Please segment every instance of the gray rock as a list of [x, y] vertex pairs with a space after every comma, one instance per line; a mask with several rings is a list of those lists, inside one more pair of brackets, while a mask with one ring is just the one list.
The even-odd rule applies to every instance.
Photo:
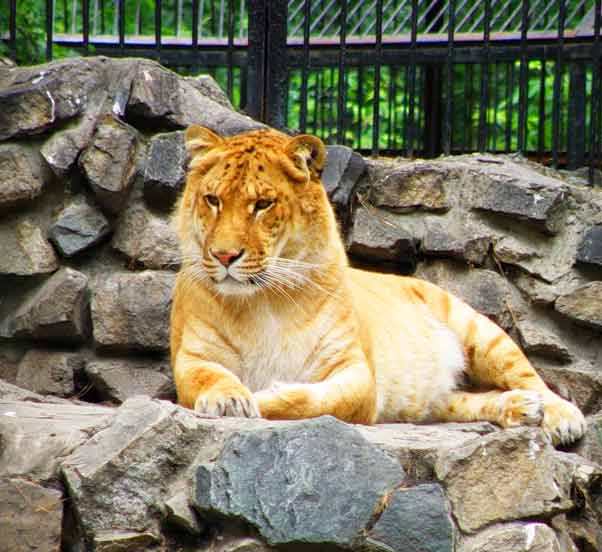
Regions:
[[115, 530], [100, 531], [94, 535], [93, 540], [94, 552], [121, 552], [125, 551], [130, 552], [143, 551], [148, 550], [150, 546], [159, 543], [159, 538], [153, 533], [141, 531], [140, 532]]
[[185, 181], [188, 157], [184, 142], [184, 135], [182, 131], [160, 134], [152, 136], [144, 178], [144, 195], [146, 200], [163, 209], [171, 208], [182, 189]]
[[491, 234], [478, 225], [470, 223], [469, 219], [463, 218], [459, 224], [450, 217], [450, 220], [428, 223], [420, 248], [424, 254], [438, 256], [448, 256], [463, 259], [472, 264], [481, 265], [485, 261], [491, 244]]
[[380, 214], [381, 212], [373, 208], [358, 207], [355, 213], [352, 230], [348, 242], [348, 250], [350, 254], [366, 260], [378, 262], [392, 262], [404, 265], [413, 266], [416, 261], [416, 252], [418, 241], [410, 232], [383, 218]]
[[72, 396], [76, 390], [75, 376], [83, 367], [82, 357], [76, 353], [70, 353], [41, 349], [34, 349], [27, 352], [19, 364], [16, 381], [18, 386], [43, 395], [48, 394], [63, 397]]
[[132, 203], [120, 216], [112, 242], [113, 247], [124, 254], [131, 260], [141, 264], [145, 267], [153, 269], [170, 268], [176, 269], [180, 266], [178, 238], [171, 226], [167, 217], [160, 217], [151, 213], [142, 202]]
[[321, 176], [321, 180], [343, 230], [346, 232], [350, 223], [355, 194], [359, 181], [366, 169], [366, 163], [362, 157], [350, 148], [343, 146], [336, 145], [327, 147], [327, 156], [325, 165]]
[[220, 87], [213, 77], [209, 75], [199, 75], [195, 77], [185, 77], [186, 81], [204, 95], [227, 109], [234, 110], [234, 108], [225, 92]]
[[66, 129], [53, 133], [44, 143], [41, 148], [40, 152], [55, 175], [61, 178], [66, 176], [74, 165], [79, 155], [87, 146], [91, 137], [94, 125], [87, 121], [72, 128]]
[[147, 360], [108, 359], [86, 362], [84, 370], [99, 396], [103, 400], [115, 401], [120, 403], [131, 397], [143, 394], [155, 398], [172, 398], [175, 394], [170, 373], [170, 366], [168, 361], [162, 362]]
[[462, 531], [472, 533], [494, 522], [509, 521], [530, 517], [544, 517], [570, 510], [575, 506], [570, 497], [570, 488], [564, 488], [558, 484], [556, 460], [551, 446], [539, 429], [519, 428], [488, 435], [449, 452], [447, 456], [438, 460], [434, 470], [438, 478], [444, 485], [456, 519]]
[[22, 204], [40, 195], [43, 191], [44, 181], [40, 165], [34, 156], [24, 146], [13, 144], [0, 144], [0, 183], [0, 209]]
[[594, 281], [576, 289], [576, 290], [557, 299], [554, 305], [556, 310], [568, 318], [578, 323], [598, 330], [602, 330], [602, 281]]
[[136, 165], [135, 161], [139, 139], [138, 134], [133, 128], [107, 115], [97, 126], [90, 144], [80, 157], [79, 164], [92, 189], [103, 207], [111, 212], [118, 212], [124, 207], [136, 172]]
[[27, 219], [20, 219], [16, 221], [9, 221], [0, 223], [0, 274], [9, 275], [28, 276], [40, 274], [47, 274], [55, 271], [58, 267], [57, 259], [52, 247], [45, 239], [40, 228], [34, 223]]
[[92, 297], [91, 306], [94, 342], [97, 347], [125, 350], [166, 350], [169, 345], [169, 321], [172, 291], [175, 281], [175, 274], [167, 272], [144, 271], [140, 273], [115, 273], [98, 281]]
[[82, 197], [78, 197], [70, 202], [57, 216], [49, 230], [49, 238], [63, 256], [70, 257], [95, 245], [105, 237], [111, 230], [110, 224], [106, 217], [101, 212]]
[[415, 210], [432, 211], [439, 212], [448, 210], [450, 206], [446, 200], [446, 192], [444, 184], [448, 176], [448, 168], [434, 163], [415, 162], [396, 166], [393, 170], [380, 179], [373, 182], [370, 191], [369, 200], [372, 205], [396, 212], [405, 212]]
[[46, 488], [37, 483], [19, 478], [6, 478], [0, 480], [0, 533], [1, 537], [0, 548], [3, 552], [42, 552], [60, 549], [61, 541], [63, 510], [62, 492], [52, 488]]
[[592, 416], [587, 417], [587, 431], [583, 437], [572, 450], [577, 454], [597, 464], [602, 465], [602, 413], [599, 413]]
[[432, 484], [426, 484], [411, 488], [401, 488], [394, 491], [387, 499], [384, 511], [377, 520], [373, 527], [368, 531], [368, 550], [380, 551], [385, 550], [407, 551], [412, 550], [419, 550], [423, 552], [454, 552], [454, 528], [444, 494], [440, 486]]
[[525, 261], [529, 261], [541, 258], [541, 256], [536, 249], [529, 246], [517, 240], [511, 236], [505, 236], [494, 243], [494, 253], [496, 258], [501, 262], [520, 266], [521, 262]]
[[602, 266], [602, 226], [598, 226], [588, 229], [579, 247], [577, 255], [577, 260], [585, 263]]
[[79, 405], [60, 400], [56, 402], [32, 402], [43, 398], [30, 393], [21, 400], [14, 400], [7, 398], [0, 399], [0, 437], [3, 445], [0, 451], [0, 477], [19, 475], [45, 480], [58, 477], [58, 468], [61, 461], [80, 445], [89, 439], [96, 429], [105, 425], [115, 413], [114, 409], [93, 405]]
[[152, 401], [144, 396], [128, 400], [116, 410], [110, 424], [96, 433], [62, 462], [62, 473], [74, 511], [85, 533], [91, 540], [104, 541], [107, 534], [119, 528], [119, 533], [142, 533], [159, 541], [162, 505], [173, 495], [172, 488], [199, 452], [209, 451], [218, 440], [205, 422], [191, 411], [163, 401]]
[[553, 529], [542, 523], [510, 523], [501, 525], [496, 525], [481, 532], [474, 536], [469, 537], [463, 540], [458, 548], [458, 552], [559, 552], [563, 551]]
[[195, 511], [191, 508], [188, 493], [183, 491], [174, 495], [165, 502], [166, 520], [176, 526], [193, 535], [200, 535], [202, 526]]
[[74, 87], [66, 88], [60, 80], [45, 74], [43, 70], [38, 76], [28, 81], [16, 83], [0, 90], [0, 140], [5, 140], [9, 138], [42, 133], [55, 124], [79, 114], [83, 108], [84, 100], [82, 93]]
[[30, 294], [18, 308], [9, 322], [9, 333], [16, 337], [37, 338], [61, 342], [80, 342], [86, 337], [88, 330], [88, 303], [87, 290], [88, 278], [82, 273], [69, 268], [63, 268], [54, 274], [45, 282]]
[[538, 355], [562, 361], [570, 361], [572, 357], [568, 349], [557, 334], [532, 320], [519, 320], [516, 324], [519, 334], [522, 347], [525, 353]]
[[[236, 434], [228, 440], [215, 462], [202, 465], [198, 469], [195, 489], [194, 504], [204, 516], [233, 518], [244, 520], [256, 528], [267, 543], [277, 545], [295, 543], [351, 546], [370, 521], [384, 494], [397, 488], [405, 476], [403, 469], [381, 451], [367, 442], [353, 428], [330, 417], [281, 424], [270, 429], [262, 429]], [[347, 496], [349, 481], [353, 481], [353, 501]]]

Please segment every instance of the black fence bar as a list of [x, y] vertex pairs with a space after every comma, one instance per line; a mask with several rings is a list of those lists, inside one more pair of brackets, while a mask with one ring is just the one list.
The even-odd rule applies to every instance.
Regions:
[[[126, 22], [125, 17], [125, 0], [118, 0], [118, 23], [119, 43], [119, 47], [121, 55], [125, 55], [125, 26]], [[161, 0], [158, 0], [159, 5]]]
[[9, 34], [8, 32], [9, 47], [11, 52], [11, 56], [13, 60], [17, 60], [16, 29], [17, 25], [16, 24], [17, 7], [16, 0], [10, 0], [9, 11]]
[[546, 97], [546, 61], [542, 59], [540, 69], [539, 99], [538, 112], [538, 138], [537, 157], [540, 162], [543, 161], [543, 157], [545, 148], [545, 131], [546, 109], [546, 105], [545, 101]]
[[522, 0], [521, 5], [522, 16], [521, 21], [520, 56], [519, 93], [518, 130], [517, 143], [518, 151], [524, 154], [525, 150], [526, 117], [528, 93], [529, 67], [527, 53], [527, 36], [529, 24], [529, 0]]
[[[154, 46], [156, 59], [160, 61], [161, 60], [162, 38], [162, 0], [155, 0], [155, 44]], [[122, 2], [125, 0], [121, 0]]]
[[570, 67], [569, 98], [569, 108], [567, 136], [567, 154], [568, 158], [567, 169], [576, 169], [584, 164], [585, 154], [586, 97], [586, 70], [583, 62], [571, 62]]
[[553, 165], [557, 168], [559, 164], [560, 125], [560, 105], [562, 89], [563, 58], [564, 36], [564, 28], [566, 17], [566, 11], [565, 0], [558, 0], [559, 6], [558, 46], [555, 69], [553, 97], [553, 107], [552, 154]]
[[345, 144], [346, 112], [346, 66], [347, 16], [347, 0], [341, 0], [340, 21], [340, 41], [339, 52], [338, 75], [337, 117], [337, 141], [341, 144]]
[[453, 77], [454, 63], [454, 36], [455, 14], [455, 0], [449, 0], [448, 9], [448, 43], [446, 61], [447, 91], [443, 148], [445, 154], [450, 155], [453, 144], [453, 109], [454, 81]]
[[54, 0], [46, 0], [46, 60], [48, 61], [52, 60], [53, 54], [53, 39], [54, 7]]
[[89, 9], [89, 0], [82, 0], [82, 29], [83, 51], [83, 55], [88, 55], [89, 51], [90, 28], [89, 27], [90, 20]]
[[228, 0], [227, 37], [228, 35], [227, 58], [228, 61], [227, 66], [227, 95], [232, 101], [233, 95], [233, 86], [234, 68], [232, 60], [233, 60], [234, 46], [234, 4], [235, 0]]
[[601, 56], [600, 45], [601, 47], [602, 0], [596, 0], [594, 7], [595, 12], [594, 23], [594, 37], [592, 57], [592, 76], [591, 95], [590, 118], [589, 170], [589, 180], [592, 184], [595, 180], [595, 175], [594, 170], [597, 165], [602, 170], [602, 159], [600, 159], [600, 149], [602, 146], [602, 138], [600, 134], [602, 130], [600, 123], [600, 113], [602, 110], [602, 90], [600, 72]]
[[300, 94], [301, 98], [300, 115], [300, 128], [302, 132], [307, 132], [307, 114], [308, 92], [308, 83], [310, 67], [310, 27], [311, 21], [310, 0], [304, 0], [303, 11], [303, 57], [301, 77], [301, 90]]
[[491, 13], [491, 0], [485, 0], [484, 11], [484, 30], [483, 35], [485, 54], [485, 61], [481, 65], [480, 97], [479, 112], [479, 125], [478, 148], [478, 152], [484, 152], [487, 147], [488, 127], [487, 114], [489, 106], [489, 81], [490, 59], [490, 35]]
[[415, 105], [416, 83], [416, 70], [415, 55], [417, 46], [418, 10], [418, 0], [412, 0], [411, 11], [411, 36], [410, 57], [409, 74], [408, 91], [409, 95], [408, 116], [408, 127], [406, 152], [408, 157], [414, 157], [415, 125]]
[[380, 89], [381, 77], [382, 51], [382, 33], [383, 11], [383, 0], [377, 0], [376, 5], [376, 25], [375, 48], [374, 71], [373, 109], [372, 140], [372, 154], [376, 155], [379, 150], [380, 126]]

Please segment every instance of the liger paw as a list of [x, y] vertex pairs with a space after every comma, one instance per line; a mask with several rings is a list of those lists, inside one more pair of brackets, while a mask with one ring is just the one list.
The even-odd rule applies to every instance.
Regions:
[[587, 426], [585, 418], [579, 409], [571, 403], [551, 393], [550, 396], [544, 398], [544, 413], [542, 427], [555, 446], [561, 444], [565, 445], [574, 442], [583, 436], [586, 430]]
[[539, 393], [532, 391], [516, 389], [502, 393], [497, 400], [498, 400], [500, 411], [500, 425], [507, 428], [523, 425], [539, 425], [544, 417], [544, 402], [542, 397]]
[[259, 408], [252, 394], [245, 387], [235, 388], [226, 391], [209, 391], [199, 396], [195, 402], [194, 409], [197, 413], [214, 416], [247, 417], [247, 418], [260, 417]]

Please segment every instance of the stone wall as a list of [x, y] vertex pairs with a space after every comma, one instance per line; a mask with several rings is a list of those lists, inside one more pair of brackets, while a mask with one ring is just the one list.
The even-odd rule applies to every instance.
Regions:
[[223, 93], [210, 78], [182, 78], [146, 60], [86, 58], [27, 68], [0, 67], [0, 413], [0, 534], [8, 535], [0, 550], [49, 550], [61, 543], [64, 550], [229, 550], [409, 550], [602, 550], [600, 410], [602, 403], [602, 194], [577, 173], [561, 173], [509, 156], [474, 155], [428, 161], [365, 159], [343, 146], [330, 147], [323, 180], [338, 215], [352, 261], [359, 266], [418, 275], [451, 290], [507, 329], [517, 340], [547, 382], [579, 405], [589, 417], [589, 435], [569, 453], [555, 451], [536, 428], [501, 431], [488, 424], [352, 427], [328, 418], [279, 424], [256, 420], [207, 420], [161, 399], [174, 400], [167, 349], [169, 306], [179, 252], [168, 218], [184, 179], [186, 163], [182, 129], [194, 121], [227, 136], [262, 126], [232, 109]]

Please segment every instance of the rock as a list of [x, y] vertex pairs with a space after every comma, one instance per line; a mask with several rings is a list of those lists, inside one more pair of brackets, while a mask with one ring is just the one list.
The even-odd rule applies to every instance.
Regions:
[[494, 253], [497, 260], [507, 264], [520, 265], [521, 262], [527, 260], [539, 259], [541, 257], [537, 250], [526, 245], [520, 242], [511, 236], [505, 236], [494, 243]]
[[96, 287], [92, 297], [91, 306], [94, 342], [97, 347], [126, 350], [166, 350], [169, 345], [169, 321], [172, 291], [175, 281], [175, 274], [167, 272], [144, 271], [140, 273], [115, 273], [96, 283]]
[[579, 247], [577, 255], [577, 260], [581, 262], [595, 265], [602, 266], [602, 226], [596, 226], [588, 229]]
[[154, 540], [159, 540], [161, 518], [160, 511], [167, 499], [173, 495], [171, 489], [200, 451], [210, 450], [217, 437], [202, 419], [189, 410], [164, 401], [152, 401], [144, 396], [128, 400], [116, 410], [110, 424], [97, 432], [62, 462], [62, 473], [74, 511], [86, 535], [99, 542], [107, 542], [107, 532], [113, 532], [118, 528], [121, 535], [133, 533], [146, 535]]
[[27, 352], [19, 364], [16, 381], [17, 385], [21, 387], [43, 395], [48, 394], [63, 397], [72, 396], [76, 390], [75, 379], [77, 374], [83, 367], [83, 362], [80, 354], [38, 349], [34, 349]]
[[7, 275], [28, 276], [40, 274], [47, 274], [55, 271], [58, 267], [57, 259], [52, 247], [45, 239], [40, 228], [28, 219], [23, 218], [16, 221], [9, 221], [0, 223], [0, 275]]
[[18, 308], [9, 322], [9, 333], [16, 337], [36, 338], [61, 342], [80, 342], [85, 338], [88, 331], [88, 305], [87, 290], [88, 278], [82, 273], [69, 268], [63, 268], [54, 274], [45, 282], [30, 294]]
[[0, 141], [10, 138], [42, 133], [55, 124], [79, 114], [83, 107], [84, 99], [80, 92], [74, 87], [68, 89], [61, 85], [60, 81], [41, 72], [39, 76], [27, 82], [21, 82], [0, 90]]
[[131, 552], [148, 550], [148, 547], [159, 542], [159, 540], [155, 534], [144, 532], [140, 532], [113, 530], [108, 530], [104, 531], [100, 531], [93, 537], [94, 552], [119, 552], [126, 551]]
[[111, 117], [107, 116], [101, 120], [96, 128], [90, 144], [80, 157], [79, 164], [98, 200], [104, 208], [113, 213], [120, 211], [125, 205], [136, 171], [136, 166], [135, 162], [139, 138], [135, 129]]
[[160, 134], [153, 136], [150, 142], [149, 157], [144, 176], [144, 195], [146, 200], [163, 209], [168, 209], [172, 207], [179, 194], [182, 190], [185, 182], [188, 157], [184, 142], [184, 135], [182, 131]]
[[99, 243], [111, 230], [110, 224], [106, 217], [83, 197], [78, 197], [70, 202], [57, 216], [49, 231], [49, 238], [63, 256], [71, 257]]
[[146, 360], [106, 359], [87, 362], [84, 369], [85, 373], [97, 392], [101, 400], [115, 401], [120, 403], [131, 397], [143, 394], [155, 398], [172, 398], [175, 394], [172, 379], [167, 375], [171, 372], [169, 362], [161, 362]]
[[542, 523], [509, 523], [491, 527], [473, 536], [464, 539], [458, 548], [458, 552], [559, 552], [563, 551], [553, 529]]
[[491, 235], [482, 228], [463, 217], [459, 225], [451, 216], [449, 220], [438, 222], [432, 222], [428, 224], [420, 248], [422, 252], [428, 255], [447, 256], [463, 259], [472, 264], [481, 265], [487, 256], [491, 243]]
[[[12, 355], [4, 354], [0, 349], [0, 380], [9, 383], [14, 384], [16, 380], [16, 376], [19, 362]], [[0, 392], [0, 397], [2, 396]]]
[[508, 282], [501, 276], [495, 272], [485, 269], [470, 268], [454, 263], [443, 261], [432, 261], [419, 264], [415, 276], [429, 281], [458, 296], [479, 312], [489, 317], [506, 330], [514, 324], [510, 310], [510, 304], [511, 294]]
[[202, 95], [207, 97], [222, 106], [226, 108], [234, 111], [234, 108], [225, 92], [221, 89], [219, 85], [212, 76], [203, 74], [193, 77], [185, 77], [186, 82], [198, 90]]
[[538, 355], [562, 361], [571, 361], [571, 354], [558, 335], [552, 331], [547, 329], [531, 320], [519, 320], [516, 324], [519, 334], [522, 347], [525, 353]]
[[34, 482], [17, 478], [6, 478], [0, 480], [0, 534], [2, 538], [0, 544], [0, 550], [7, 552], [42, 552], [60, 549], [61, 541], [63, 510], [62, 492], [52, 488], [46, 488]]
[[575, 322], [598, 330], [602, 330], [602, 281], [594, 281], [576, 289], [570, 293], [559, 297], [554, 304], [555, 309], [562, 314]]
[[97, 429], [106, 425], [115, 413], [114, 409], [93, 405], [79, 405], [60, 400], [56, 402], [32, 402], [36, 395], [30, 393], [22, 400], [0, 399], [0, 437], [3, 445], [0, 451], [0, 477], [19, 475], [45, 480], [58, 477], [58, 468], [61, 461], [80, 445], [88, 440]]
[[0, 210], [24, 203], [40, 195], [43, 191], [44, 181], [40, 165], [33, 156], [25, 147], [15, 144], [0, 144], [0, 183]]
[[169, 221], [152, 214], [141, 202], [131, 204], [122, 214], [118, 222], [112, 242], [113, 247], [124, 254], [132, 260], [141, 264], [147, 268], [159, 269], [164, 268], [171, 268], [176, 269], [180, 266], [179, 241], [177, 235], [170, 225]]
[[333, 145], [335, 146], [327, 146], [327, 153], [326, 162], [321, 176], [321, 180], [343, 230], [346, 232], [351, 221], [351, 213], [355, 199], [355, 193], [359, 180], [366, 171], [366, 163], [362, 157], [351, 149], [345, 146]]
[[423, 552], [451, 552], [455, 551], [454, 540], [454, 526], [451, 519], [448, 506], [443, 491], [439, 485], [427, 484], [409, 488], [401, 488], [396, 490], [388, 497], [385, 509], [374, 525], [368, 532], [368, 550], [380, 551], [385, 550], [419, 550]]
[[[279, 424], [273, 427], [242, 432], [229, 438], [215, 461], [198, 467], [193, 502], [204, 517], [221, 517], [241, 519], [254, 526], [269, 545], [280, 545], [292, 543], [315, 544], [348, 547], [357, 540], [361, 532], [369, 523], [376, 509], [382, 506], [383, 495], [397, 488], [405, 476], [403, 469], [381, 451], [367, 442], [353, 428], [330, 417]], [[345, 491], [353, 480], [353, 500], [349, 501]]]
[[440, 165], [431, 163], [417, 162], [397, 166], [382, 178], [373, 182], [370, 189], [369, 202], [374, 206], [396, 212], [405, 212], [415, 210], [432, 211], [439, 212], [448, 210], [450, 206], [446, 200], [446, 193], [444, 183], [448, 176], [448, 170]]
[[348, 243], [348, 250], [351, 255], [374, 262], [395, 262], [403, 265], [414, 266], [416, 259], [416, 250], [418, 243], [411, 233], [382, 218], [375, 209], [363, 207], [358, 207], [355, 213], [353, 225]]
[[574, 505], [570, 497], [570, 489], [562, 488], [557, 478], [555, 462], [551, 446], [538, 429], [517, 428], [485, 436], [448, 452], [446, 457], [438, 459], [435, 468], [436, 476], [444, 485], [456, 519], [461, 530], [470, 533], [492, 523], [531, 517], [540, 518], [570, 510]]
[[597, 464], [602, 465], [602, 413], [599, 413], [592, 416], [587, 417], [587, 431], [583, 437], [572, 450], [577, 454]]
[[183, 530], [193, 535], [200, 535], [202, 527], [194, 510], [191, 508], [187, 492], [181, 491], [165, 501], [166, 520]]

